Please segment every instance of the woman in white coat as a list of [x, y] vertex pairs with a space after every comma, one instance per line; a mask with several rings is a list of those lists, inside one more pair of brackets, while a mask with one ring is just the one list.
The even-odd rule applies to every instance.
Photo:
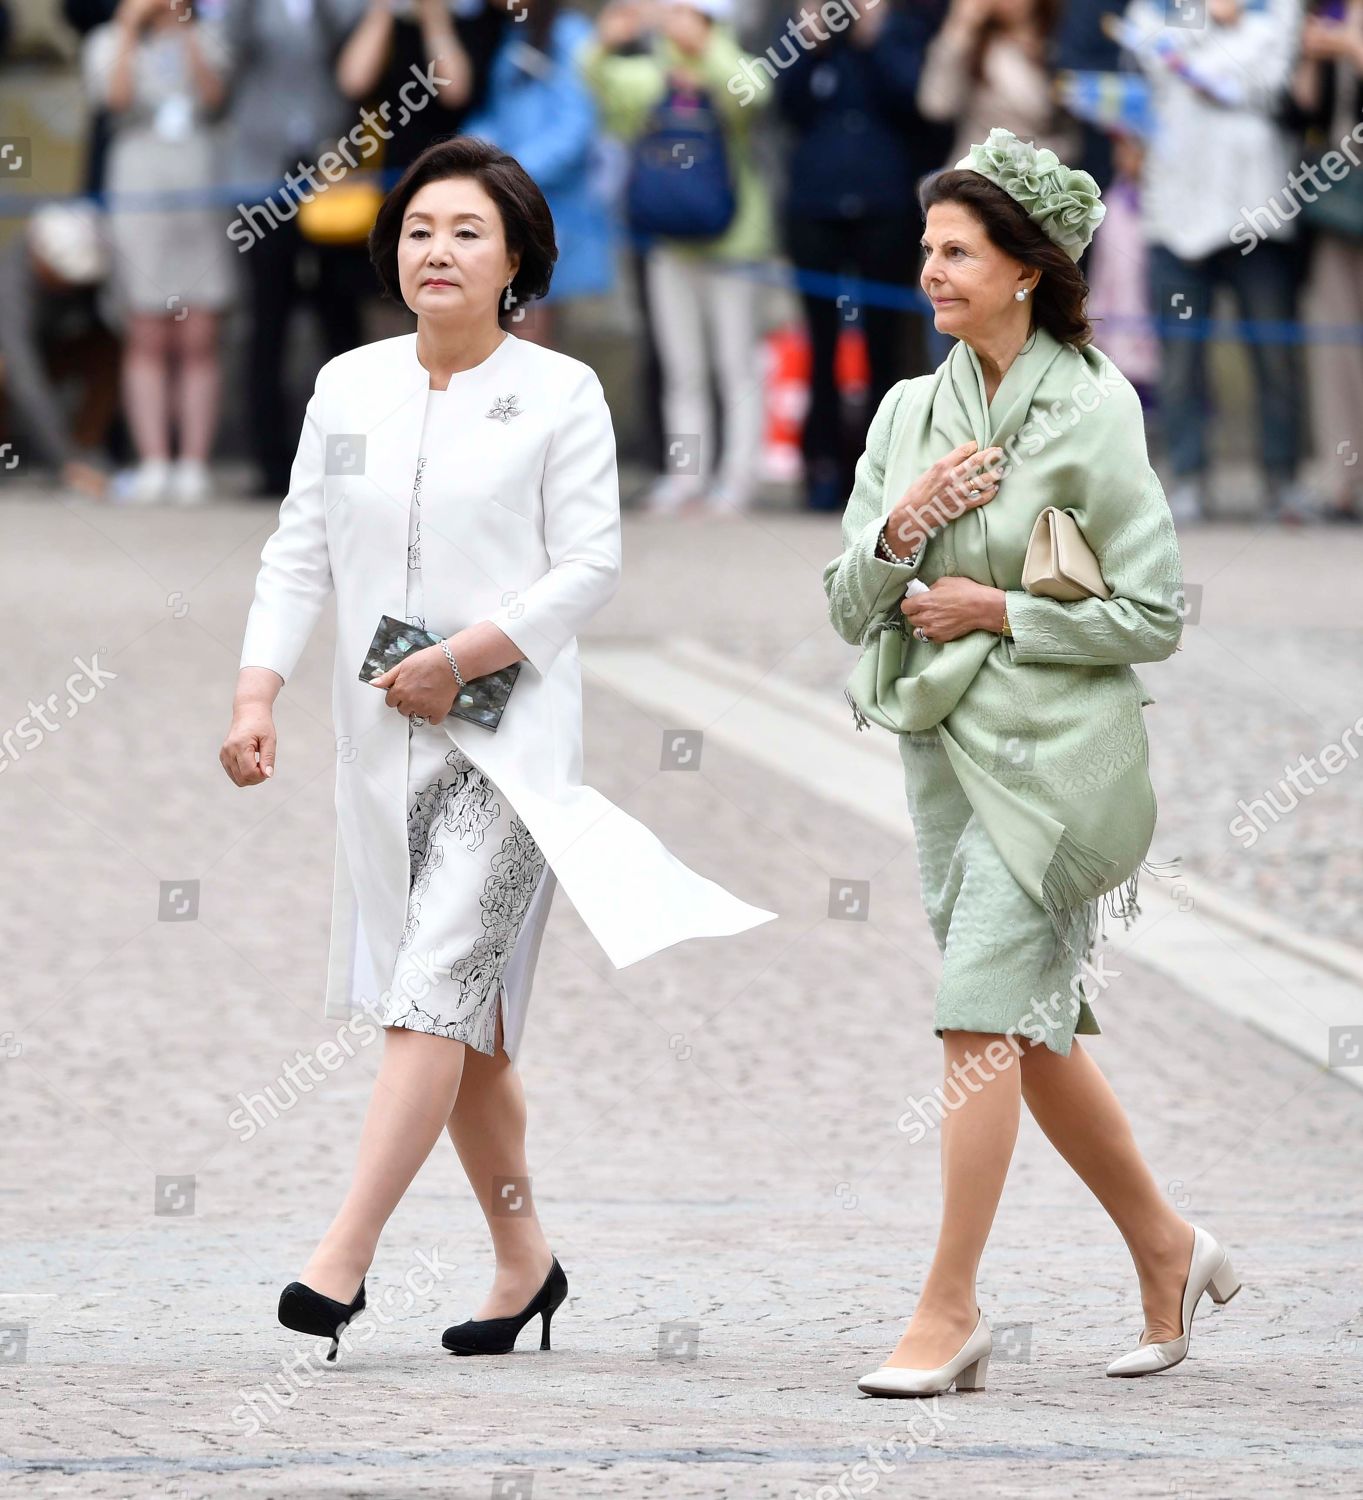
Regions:
[[[333, 592], [337, 637], [332, 709], [337, 737], [337, 841], [326, 1015], [341, 1017], [362, 1006], [384, 1027], [383, 1052], [348, 1196], [308, 1263], [280, 1297], [281, 1322], [332, 1339], [364, 1306], [364, 1280], [384, 1225], [442, 1132], [447, 1128], [491, 1230], [497, 1268], [491, 1290], [472, 1320], [446, 1330], [443, 1345], [457, 1353], [508, 1353], [525, 1321], [541, 1316], [543, 1349], [567, 1282], [540, 1226], [527, 1185], [524, 1094], [514, 1066], [548, 906], [559, 883], [617, 968], [691, 936], [735, 934], [773, 918], [681, 864], [649, 831], [582, 781], [581, 673], [575, 634], [617, 589], [620, 571], [619, 501], [612, 422], [598, 378], [587, 365], [504, 332], [498, 319], [548, 289], [556, 255], [552, 219], [541, 192], [510, 155], [462, 136], [430, 146], [387, 195], [369, 241], [383, 289], [417, 314], [417, 332], [362, 347], [332, 360], [318, 373], [277, 529], [265, 544], [245, 636], [231, 727], [219, 757], [236, 785], [259, 785], [273, 775], [276, 743], [271, 707]], [[358, 675], [381, 615], [425, 627], [442, 638], [366, 684]], [[500, 724], [493, 730], [450, 713], [462, 684], [520, 663]]]

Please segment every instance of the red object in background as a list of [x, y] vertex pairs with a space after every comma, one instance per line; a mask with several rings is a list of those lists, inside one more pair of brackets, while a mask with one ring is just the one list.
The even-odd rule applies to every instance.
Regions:
[[[808, 407], [811, 372], [811, 350], [803, 325], [793, 324], [771, 331], [763, 341], [765, 419], [762, 469], [763, 479], [778, 482], [796, 482], [804, 475], [800, 442], [802, 424]], [[835, 380], [843, 401], [863, 400], [869, 383], [869, 366], [864, 336], [859, 328], [849, 325], [840, 332], [835, 355]]]

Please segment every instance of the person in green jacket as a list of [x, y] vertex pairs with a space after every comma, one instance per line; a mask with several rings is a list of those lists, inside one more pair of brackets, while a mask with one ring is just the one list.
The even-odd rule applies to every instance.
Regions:
[[[744, 264], [766, 259], [775, 249], [771, 205], [752, 156], [752, 122], [773, 97], [768, 80], [758, 72], [756, 84], [729, 22], [731, 0], [617, 0], [601, 13], [594, 40], [583, 50], [578, 64], [597, 98], [606, 130], [629, 142], [638, 139], [672, 87], [703, 89], [720, 121], [736, 199], [734, 216], [724, 231], [710, 239], [657, 239], [647, 248], [647, 289], [663, 380], [664, 471], [645, 498], [649, 508], [669, 511], [699, 500], [716, 509], [739, 509], [752, 503], [759, 479], [763, 409], [760, 363], [756, 358], [756, 283], [743, 273]], [[717, 461], [710, 397], [711, 369], [718, 383], [723, 412], [724, 448]], [[644, 50], [626, 54], [620, 49], [641, 43]]]
[[[923, 903], [943, 960], [932, 1024], [944, 1047], [946, 1081], [937, 1098], [913, 1102], [898, 1124], [913, 1139], [941, 1129], [943, 1216], [935, 1255], [913, 1317], [886, 1363], [857, 1382], [871, 1396], [917, 1396], [982, 1388], [993, 1342], [976, 1298], [976, 1274], [1012, 1157], [1022, 1103], [1111, 1216], [1129, 1248], [1139, 1279], [1146, 1325], [1141, 1341], [1106, 1367], [1110, 1377], [1166, 1371], [1186, 1357], [1192, 1313], [1205, 1290], [1222, 1303], [1239, 1288], [1225, 1251], [1209, 1232], [1182, 1219], [1141, 1156], [1122, 1106], [1077, 1035], [1100, 1031], [1091, 1004], [1115, 976], [1090, 962], [1104, 908], [1129, 919], [1157, 819], [1143, 711], [1151, 701], [1131, 664], [1166, 659], [1178, 646], [1184, 616], [1181, 558], [1167, 500], [1147, 455], [1142, 410], [1133, 386], [1093, 343], [1079, 258], [1105, 213], [1094, 179], [997, 127], [954, 168], [924, 180], [918, 194], [926, 215], [921, 279], [939, 330], [957, 340], [936, 372], [897, 383], [876, 411], [842, 525], [843, 551], [823, 570], [831, 623], [843, 639], [863, 647], [848, 688], [859, 728], [870, 722], [896, 732], [916, 839]], [[1041, 586], [1032, 539], [1063, 523], [1067, 534], [1060, 573], [1074, 579], [1094, 564], [1087, 589]]]

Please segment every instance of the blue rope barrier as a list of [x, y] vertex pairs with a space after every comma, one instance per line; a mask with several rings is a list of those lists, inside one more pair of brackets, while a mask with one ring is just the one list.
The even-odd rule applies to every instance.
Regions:
[[[1293, 320], [1219, 319], [1172, 316], [1137, 315], [1094, 318], [1095, 328], [1216, 342], [1309, 344], [1314, 343], [1363, 344], [1363, 325], [1309, 325]], [[845, 274], [809, 270], [773, 262], [734, 263], [730, 271], [769, 284], [778, 284], [830, 300], [846, 295], [854, 307], [869, 306], [896, 309], [931, 318], [933, 305], [919, 287], [859, 279]], [[626, 235], [626, 241], [642, 249], [647, 243]]]
[[[1221, 319], [1169, 316], [1139, 315], [1094, 318], [1095, 329], [1175, 339], [1252, 344], [1363, 344], [1363, 324], [1310, 325], [1294, 320]], [[86, 202], [104, 209], [129, 212], [212, 207], [250, 209], [273, 203], [291, 219], [303, 200], [282, 179], [270, 184], [227, 184], [204, 189], [156, 190], [132, 193], [0, 195], [0, 219], [25, 217], [44, 204]], [[873, 307], [899, 311], [929, 319], [933, 309], [922, 288], [797, 267], [781, 261], [721, 263], [725, 273], [833, 301], [846, 296], [852, 308]], [[364, 173], [388, 191], [402, 174], [400, 167]], [[618, 242], [643, 250], [651, 242], [618, 228]], [[855, 322], [855, 311], [845, 321]]]

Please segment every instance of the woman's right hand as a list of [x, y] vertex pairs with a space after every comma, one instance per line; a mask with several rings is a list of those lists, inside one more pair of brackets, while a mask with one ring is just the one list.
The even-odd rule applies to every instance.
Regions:
[[259, 701], [234, 704], [232, 723], [220, 751], [220, 761], [232, 781], [239, 786], [249, 786], [261, 783], [273, 775], [276, 746], [276, 734], [270, 705]]
[[970, 510], [987, 503], [997, 495], [1002, 471], [992, 466], [1004, 458], [1002, 448], [990, 448], [979, 453], [977, 441], [970, 440], [937, 461], [913, 483], [887, 517], [883, 528], [889, 548], [902, 557], [910, 556], [930, 533]]
[[114, 23], [135, 34], [139, 33], [143, 27], [147, 26], [160, 11], [167, 9], [167, 0], [120, 0], [112, 19]]
[[596, 24], [597, 38], [602, 48], [608, 52], [614, 51], [637, 39], [642, 34], [653, 15], [654, 10], [636, 0], [611, 0], [598, 15]]
[[1359, 43], [1352, 26], [1346, 21], [1337, 21], [1319, 16], [1306, 16], [1299, 41], [1299, 52], [1304, 59], [1333, 61], [1337, 59], [1354, 60], [1356, 68]]
[[953, 34], [974, 37], [990, 19], [995, 9], [994, 0], [951, 0], [943, 26], [951, 28]]

